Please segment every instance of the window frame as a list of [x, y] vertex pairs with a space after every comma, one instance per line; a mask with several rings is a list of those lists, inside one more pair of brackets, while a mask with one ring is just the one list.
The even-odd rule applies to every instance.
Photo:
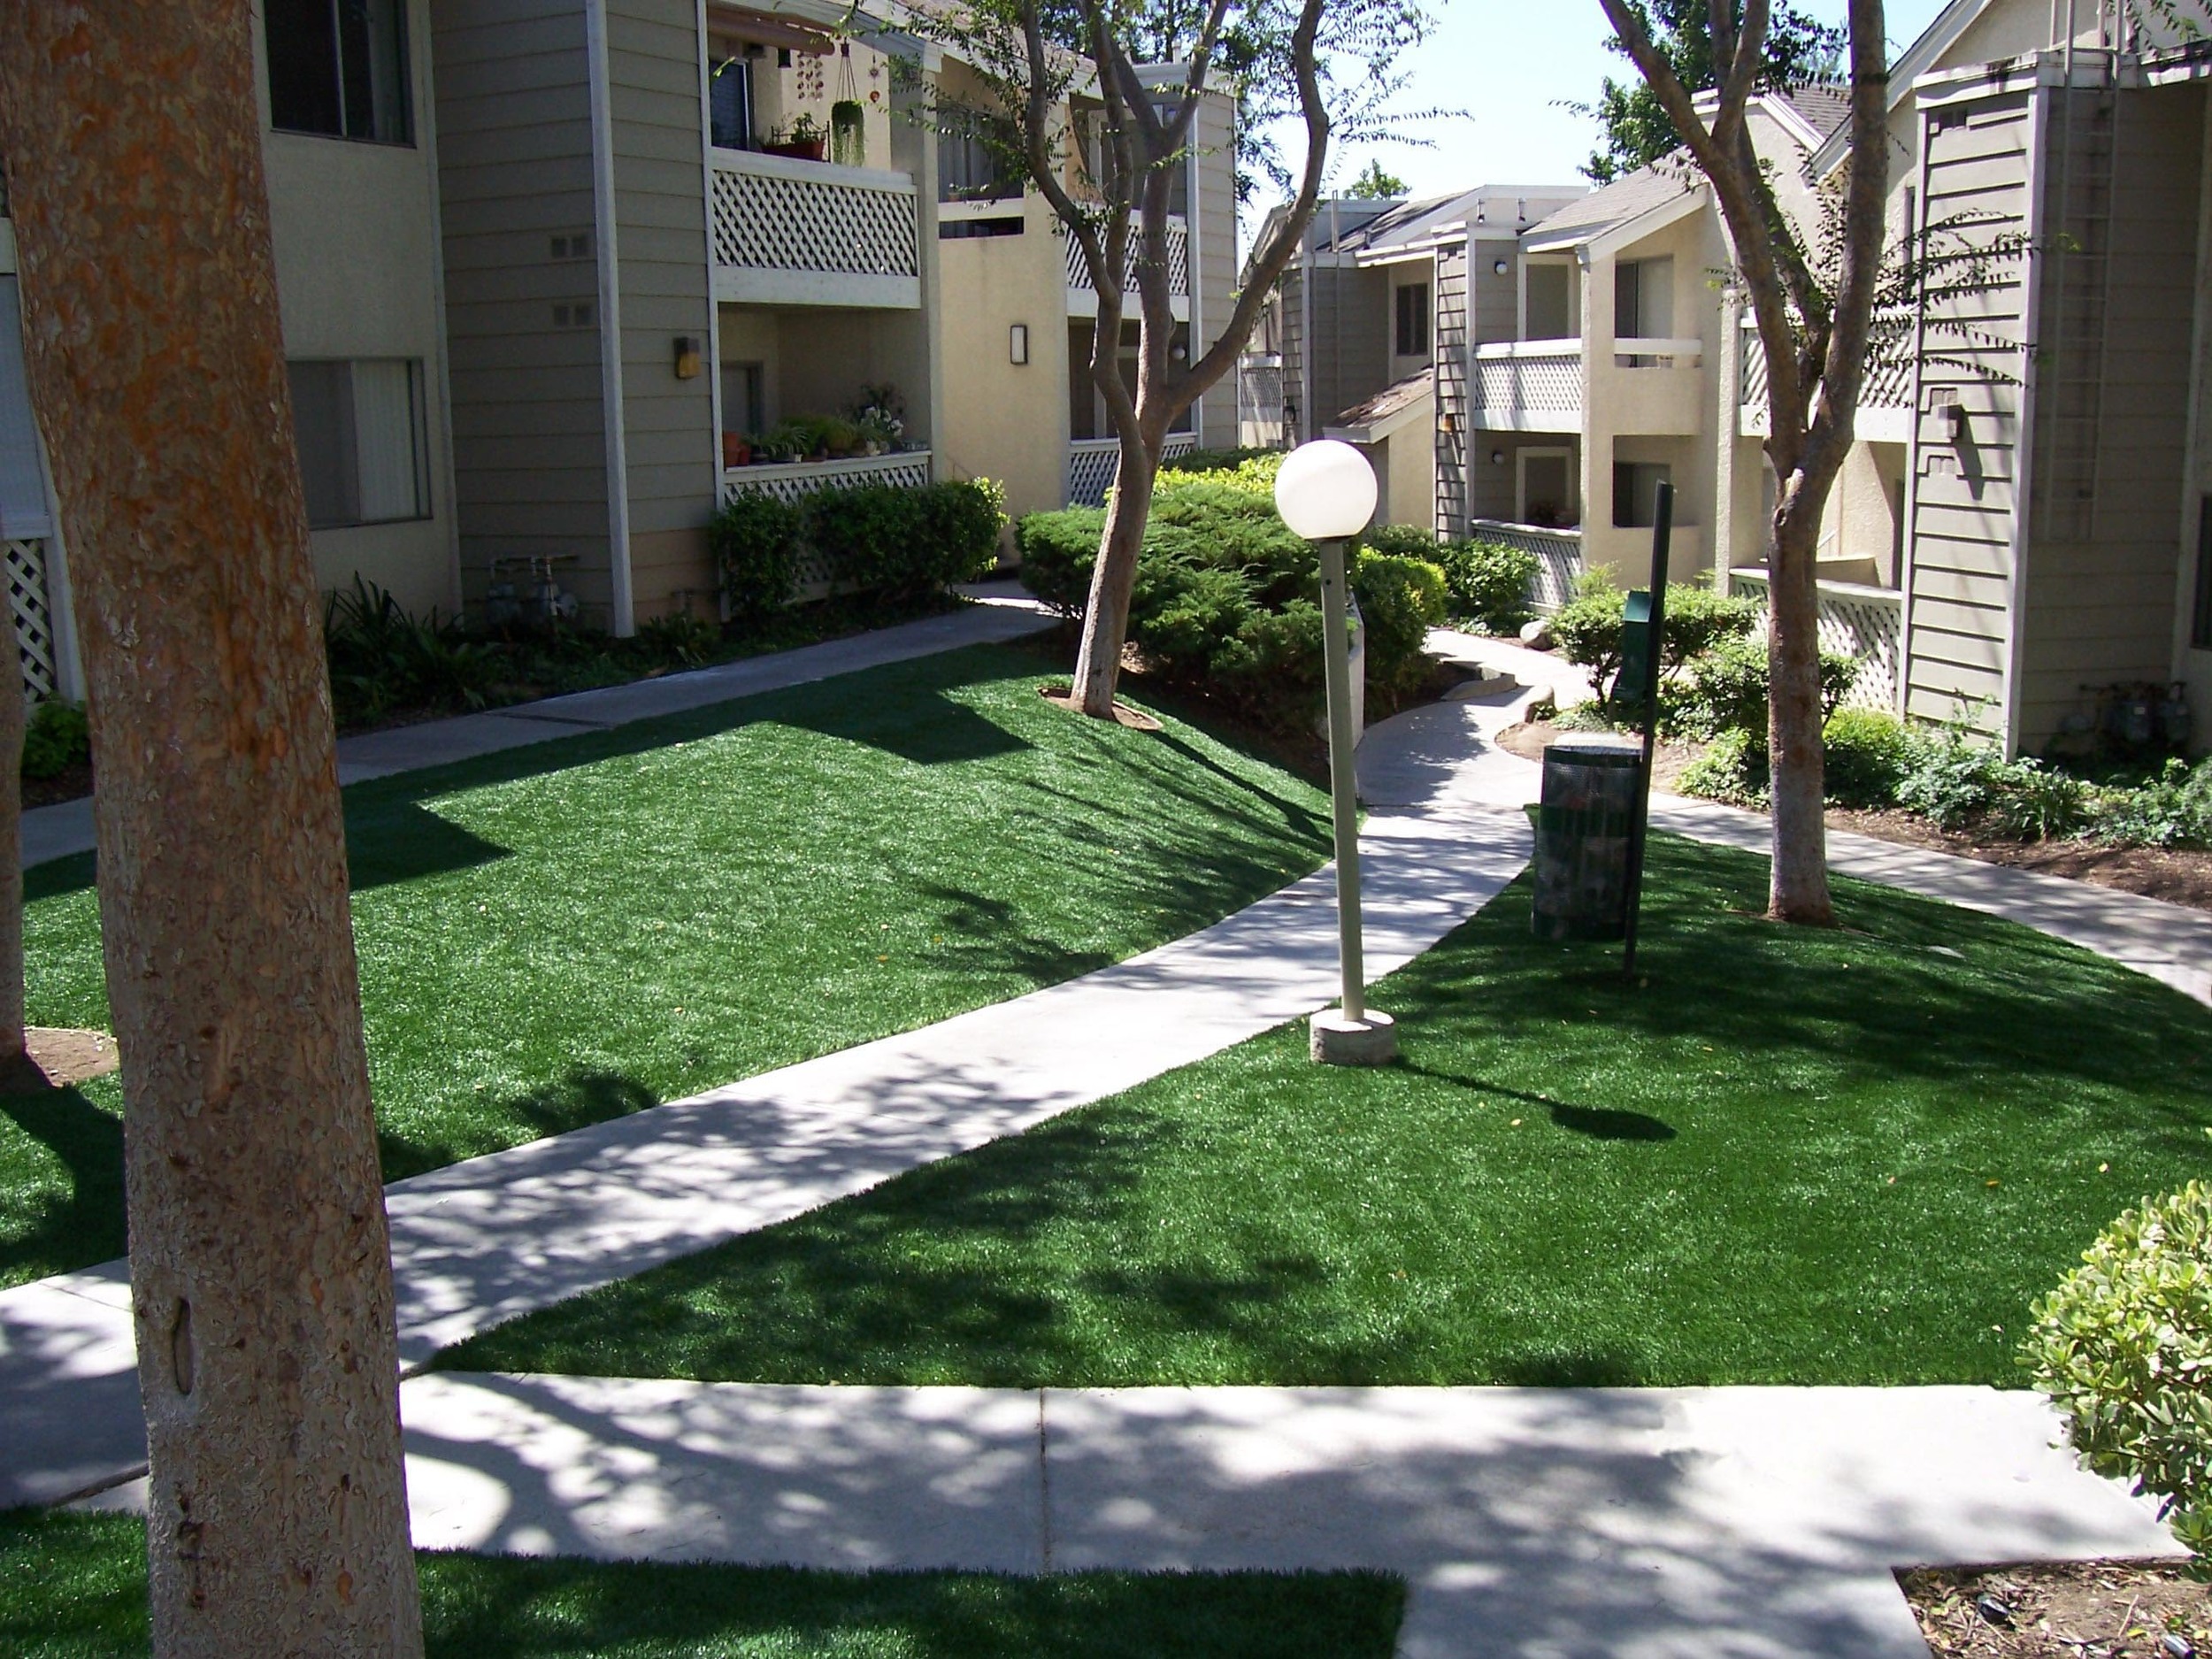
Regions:
[[[1428, 281], [1402, 283], [1394, 288], [1394, 356], [1400, 358], [1425, 357], [1430, 356], [1432, 288]], [[1417, 337], [1411, 347], [1407, 342], [1409, 332]]]
[[279, 117], [276, 83], [277, 55], [272, 35], [276, 13], [265, 3], [262, 8], [263, 78], [268, 98], [270, 130], [273, 133], [397, 149], [416, 149], [419, 127], [409, 0], [385, 0], [392, 8], [397, 61], [399, 134], [392, 134], [347, 131], [343, 27], [338, 12], [342, 0], [327, 0], [331, 16], [329, 72], [337, 110], [338, 129], [285, 124]]
[[[311, 517], [309, 527], [312, 534], [434, 521], [437, 515], [434, 487], [426, 366], [422, 358], [393, 357], [286, 358], [288, 396], [292, 372], [296, 366], [334, 366], [343, 367], [344, 411], [337, 431], [352, 443], [350, 454], [339, 457], [353, 469], [349, 490], [340, 492], [353, 503], [354, 517], [317, 521]], [[355, 365], [366, 363], [399, 363], [407, 368], [410, 423], [409, 443], [413, 464], [415, 510], [410, 512], [376, 517], [360, 516], [362, 457], [353, 380]], [[306, 485], [307, 457], [298, 451], [297, 414], [295, 409], [296, 461], [301, 472], [304, 498]]]

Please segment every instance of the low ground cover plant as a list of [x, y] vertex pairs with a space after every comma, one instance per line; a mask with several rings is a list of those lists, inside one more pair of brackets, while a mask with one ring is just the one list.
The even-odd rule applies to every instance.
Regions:
[[[1131, 604], [1130, 637], [1163, 681], [1198, 690], [1263, 726], [1284, 732], [1310, 727], [1319, 716], [1323, 693], [1317, 559], [1313, 549], [1280, 521], [1271, 494], [1280, 456], [1270, 453], [1203, 472], [1165, 472], [1157, 484]], [[1426, 631], [1447, 616], [1447, 575], [1432, 561], [1363, 547], [1355, 557], [1351, 583], [1366, 625], [1368, 717], [1379, 718], [1417, 694], [1431, 668], [1424, 649]], [[1015, 528], [1024, 584], [1071, 622], [1082, 616], [1105, 518], [1101, 509], [1074, 508], [1025, 516]]]
[[[430, 1659], [1121, 1659], [1136, 1653], [1171, 1659], [1388, 1659], [1403, 1615], [1404, 1581], [1384, 1572], [1071, 1572], [1034, 1576], [947, 1571], [857, 1572], [696, 1563], [623, 1562], [425, 1550], [418, 1552], [426, 1651]], [[0, 1650], [27, 1659], [130, 1659], [149, 1653], [144, 1520], [130, 1515], [0, 1510]]]
[[2066, 1417], [2071, 1440], [2093, 1468], [2157, 1498], [2177, 1536], [2201, 1557], [2212, 1551], [2212, 1186], [2193, 1179], [2177, 1192], [2129, 1209], [2101, 1233], [2057, 1288], [2037, 1302], [2023, 1355], [2036, 1383]]

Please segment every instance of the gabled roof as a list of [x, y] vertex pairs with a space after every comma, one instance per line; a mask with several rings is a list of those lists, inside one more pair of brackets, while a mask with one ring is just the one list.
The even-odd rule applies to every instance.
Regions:
[[1531, 248], [1568, 248], [1582, 245], [1657, 210], [1686, 204], [1686, 199], [1697, 197], [1701, 188], [1694, 171], [1667, 164], [1638, 169], [1571, 203], [1530, 227], [1522, 239]]
[[[1893, 111], [1912, 97], [1914, 82], [1935, 65], [1936, 62], [1996, 0], [1950, 0], [1933, 20], [1890, 66], [1888, 108]], [[1812, 157], [1811, 169], [1816, 177], [1824, 177], [1843, 160], [1849, 149], [1848, 121], [1830, 131]]]
[[1325, 435], [1361, 442], [1374, 442], [1423, 415], [1433, 400], [1433, 367], [1425, 367], [1391, 385], [1369, 398], [1344, 411], [1325, 426]]

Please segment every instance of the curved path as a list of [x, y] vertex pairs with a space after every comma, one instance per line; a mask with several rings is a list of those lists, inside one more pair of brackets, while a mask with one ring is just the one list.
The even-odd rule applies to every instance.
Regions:
[[[579, 1378], [423, 1375], [403, 1386], [417, 1537], [426, 1546], [855, 1566], [995, 1569], [1385, 1567], [1410, 1583], [1402, 1655], [1924, 1656], [1889, 1569], [1903, 1563], [2175, 1553], [2147, 1509], [2051, 1448], [2055, 1420], [2036, 1396], [1978, 1388], [1010, 1390], [811, 1387]], [[1325, 1004], [1335, 988], [1332, 879], [1325, 870], [1188, 939], [1065, 986], [629, 1118], [401, 1183], [390, 1190], [404, 1351], [410, 1362], [497, 1320], [775, 1220], [1118, 1090]], [[1362, 753], [1370, 972], [1379, 977], [1432, 945], [1519, 872], [1538, 770], [1491, 741], [1533, 695], [1515, 689], [1422, 709], [1373, 729]], [[0, 1497], [53, 1498], [118, 1481], [137, 1460], [126, 1286], [112, 1269], [0, 1294]], [[2204, 918], [2047, 879], [1873, 843], [1889, 872], [1852, 867], [1877, 852], [1842, 845], [1839, 866], [2045, 926], [2196, 991]], [[1756, 818], [1668, 801], [1662, 826], [1719, 841], [1756, 838]], [[1559, 664], [1506, 647], [1447, 637], [1446, 647], [1573, 688]]]

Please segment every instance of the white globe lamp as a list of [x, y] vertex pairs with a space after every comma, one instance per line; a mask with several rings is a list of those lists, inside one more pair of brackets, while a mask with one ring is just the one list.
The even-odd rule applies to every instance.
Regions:
[[1390, 1017], [1365, 1007], [1360, 905], [1355, 729], [1352, 699], [1346, 542], [1365, 529], [1377, 507], [1379, 488], [1371, 466], [1357, 449], [1339, 441], [1324, 440], [1302, 445], [1285, 458], [1278, 475], [1274, 495], [1279, 514], [1294, 534], [1318, 544], [1340, 932], [1340, 1006], [1314, 1014], [1310, 1024], [1310, 1053], [1316, 1062], [1341, 1064], [1381, 1064], [1396, 1057], [1396, 1033]]
[[1279, 512], [1290, 529], [1303, 539], [1317, 541], [1348, 539], [1365, 530], [1378, 503], [1378, 483], [1369, 461], [1354, 446], [1336, 440], [1321, 440], [1301, 446], [1286, 458], [1278, 474], [1274, 495]]

